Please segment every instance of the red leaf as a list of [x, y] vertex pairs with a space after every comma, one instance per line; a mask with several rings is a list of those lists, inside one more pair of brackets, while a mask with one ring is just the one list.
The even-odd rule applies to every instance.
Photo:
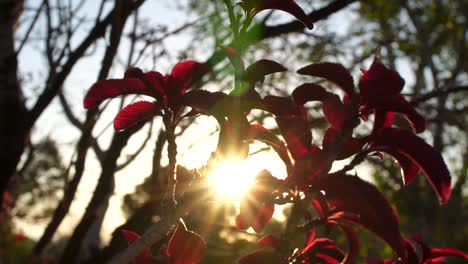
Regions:
[[140, 236], [136, 233], [132, 231], [127, 230], [123, 230], [121, 231], [128, 243], [129, 244], [130, 244], [140, 239]]
[[306, 83], [301, 85], [294, 90], [292, 94], [293, 99], [296, 104], [302, 105], [309, 101], [322, 101], [322, 109], [327, 120], [333, 127], [339, 130], [343, 128], [347, 120], [352, 117], [354, 111], [352, 109], [350, 104], [346, 104], [342, 103], [340, 99], [336, 94], [332, 93], [326, 91], [322, 86], [310, 83]]
[[423, 171], [437, 195], [441, 203], [443, 204], [447, 202], [450, 196], [451, 190], [451, 177], [446, 165], [441, 154], [423, 140], [409, 131], [393, 128], [386, 128], [376, 135], [374, 143], [375, 147], [389, 147], [397, 150], [405, 155], [418, 165]]
[[331, 82], [332, 82], [339, 86], [348, 96], [352, 96], [355, 94], [354, 87], [354, 82], [352, 77], [348, 71], [343, 65], [335, 63], [326, 62], [324, 63], [311, 64], [304, 67], [297, 71], [299, 74], [312, 76], [324, 78]]
[[206, 243], [203, 237], [191, 231], [187, 231], [183, 226], [178, 225], [169, 242], [167, 250], [167, 255], [170, 256], [173, 264], [187, 264], [198, 263], [202, 258], [204, 254], [206, 247]]
[[431, 258], [435, 258], [449, 256], [462, 257], [460, 258], [468, 259], [468, 254], [460, 250], [452, 248], [432, 248], [431, 251]]
[[261, 102], [257, 107], [257, 108], [271, 113], [277, 116], [285, 117], [300, 116], [305, 118], [307, 116], [305, 108], [301, 106], [296, 105], [288, 98], [283, 97], [279, 96], [265, 96]]
[[277, 253], [268, 251], [257, 251], [250, 254], [244, 256], [239, 259], [238, 263], [241, 264], [267, 264], [265, 263], [272, 264], [280, 264], [284, 263], [281, 259], [281, 258]]
[[318, 101], [322, 102], [333, 96], [334, 94], [327, 91], [326, 90], [325, 88], [320, 85], [312, 83], [305, 83], [295, 88], [292, 94], [292, 97], [295, 104], [303, 105], [307, 102], [312, 101]]
[[339, 264], [341, 262], [336, 259], [342, 259], [344, 255], [341, 249], [337, 246], [333, 240], [326, 238], [317, 238], [313, 240], [309, 238], [306, 247], [302, 250], [301, 254], [304, 258], [304, 263], [310, 264], [321, 263], [335, 263]]
[[[420, 168], [418, 164], [397, 149], [390, 148], [388, 147], [384, 147], [386, 148], [381, 148], [380, 147], [381, 151], [385, 152], [390, 155], [397, 161], [401, 168], [401, 172], [403, 179], [403, 184], [406, 186], [410, 184], [415, 178], [418, 174], [420, 170]], [[377, 148], [372, 148], [377, 150], [379, 149]]]
[[301, 117], [277, 117], [276, 120], [279, 129], [281, 133], [287, 144], [289, 150], [291, 154], [294, 159], [299, 159], [311, 152], [311, 148], [312, 136], [311, 129], [307, 120]]
[[140, 68], [136, 67], [131, 67], [127, 69], [124, 74], [124, 78], [135, 78], [140, 79], [144, 74], [142, 70]]
[[[146, 249], [143, 251], [138, 255], [134, 258], [135, 264], [149, 264], [153, 262], [152, 259], [152, 255], [150, 249]], [[131, 231], [127, 230], [123, 230], [121, 231], [127, 241], [129, 245], [140, 239], [139, 235]]]
[[254, 12], [252, 13], [254, 14], [263, 10], [269, 9], [280, 10], [288, 13], [292, 15], [302, 22], [304, 25], [310, 29], [314, 28], [312, 22], [310, 19], [298, 5], [292, 0], [243, 0], [238, 4], [248, 13]]
[[317, 147], [313, 146], [308, 154], [295, 161], [295, 171], [294, 175], [295, 177], [296, 183], [301, 184], [308, 185], [318, 176], [326, 173], [331, 169], [333, 161], [330, 158], [329, 152], [321, 149]]
[[257, 61], [247, 67], [242, 78], [242, 79], [253, 83], [258, 82], [263, 82], [265, 76], [274, 73], [288, 71], [285, 67], [275, 61], [264, 59], [261, 60]]
[[103, 101], [107, 99], [115, 97], [120, 95], [137, 94], [152, 96], [154, 97], [155, 93], [147, 88], [141, 80], [133, 78], [129, 78], [127, 79], [113, 79], [100, 81], [94, 84], [87, 93], [84, 99], [84, 107], [87, 109], [92, 108], [98, 105]]
[[169, 89], [174, 90], [166, 92], [175, 95], [180, 95], [184, 94], [186, 90], [192, 83], [192, 82], [196, 81], [200, 78], [211, 69], [208, 65], [191, 60], [180, 62], [174, 66], [170, 75], [173, 82]]
[[390, 112], [378, 109], [377, 108], [374, 112], [374, 122], [372, 130], [371, 135], [373, 135], [379, 131], [387, 127], [391, 127], [394, 119], [395, 114], [394, 112]]
[[140, 121], [153, 117], [155, 115], [159, 114], [160, 108], [156, 103], [145, 101], [138, 101], [131, 104], [122, 109], [117, 115], [114, 120], [114, 128], [117, 130], [122, 130], [134, 125]]
[[223, 110], [223, 103], [228, 99], [228, 95], [222, 92], [211, 92], [204, 90], [195, 90], [187, 93], [183, 96], [182, 100], [182, 104], [189, 106], [194, 109], [204, 114], [220, 114], [225, 117], [225, 110]]
[[425, 118], [420, 115], [415, 109], [404, 97], [400, 95], [392, 96], [378, 98], [374, 98], [368, 102], [368, 106], [377, 110], [387, 112], [397, 112], [403, 114], [405, 118], [406, 118], [417, 133], [423, 132], [426, 128], [426, 122]]
[[276, 236], [272, 235], [266, 235], [257, 240], [256, 244], [263, 247], [274, 247], [278, 246], [280, 241]]
[[240, 211], [236, 219], [236, 224], [239, 229], [246, 229], [251, 226], [257, 233], [261, 232], [267, 223], [269, 222], [273, 215], [274, 211], [274, 204], [269, 201], [272, 189], [279, 184], [279, 180], [271, 175], [266, 169], [258, 173], [253, 184], [250, 188], [246, 196], [240, 201]]
[[124, 79], [135, 78], [141, 80], [146, 86], [147, 87], [151, 87], [156, 93], [158, 99], [162, 99], [162, 98], [165, 94], [163, 76], [161, 73], [154, 71], [149, 72], [145, 73], [139, 68], [134, 67], [132, 68], [127, 69], [124, 75]]
[[[342, 148], [338, 150], [336, 159], [339, 160], [345, 159], [355, 154], [362, 149], [363, 145], [365, 144], [364, 140], [353, 138], [345, 138], [342, 143]], [[336, 139], [340, 132], [332, 127], [330, 127], [326, 131], [322, 141], [323, 149], [326, 150], [330, 150], [335, 143]]]
[[166, 92], [164, 88], [164, 78], [162, 74], [156, 71], [149, 71], [151, 72], [144, 73], [144, 74], [140, 79], [145, 82], [145, 84], [153, 89], [156, 95], [157, 94], [158, 95], [157, 99], [161, 99], [165, 97], [166, 96]]
[[26, 237], [22, 234], [15, 234], [13, 239], [16, 241], [22, 241], [26, 240]]
[[256, 221], [252, 223], [252, 228], [253, 228], [255, 232], [259, 233], [261, 232], [272, 217], [274, 212], [274, 204], [272, 204], [268, 203], [258, 209], [257, 215], [255, 220]]
[[400, 93], [404, 86], [405, 82], [397, 72], [389, 69], [382, 64], [379, 59], [375, 58], [369, 70], [362, 70], [363, 73], [359, 81], [359, 85], [360, 91], [362, 96], [368, 100], [371, 100], [371, 98], [382, 97], [386, 97], [396, 95]]
[[323, 102], [322, 107], [323, 112], [326, 119], [334, 129], [340, 130], [344, 128], [347, 123], [354, 115], [353, 110], [349, 104], [343, 104], [337, 95], [333, 95], [335, 96], [329, 98]]
[[[387, 201], [374, 185], [364, 181], [357, 177], [353, 176], [331, 174], [325, 177], [315, 180], [312, 184], [312, 189], [316, 191], [324, 190], [327, 200], [336, 207], [335, 211], [343, 211], [359, 215], [357, 223], [368, 229], [386, 241], [402, 259], [406, 259], [403, 239], [400, 233], [398, 218], [396, 213]], [[349, 217], [344, 220], [349, 222]]]
[[341, 263], [342, 263], [346, 264], [351, 263], [355, 260], [358, 255], [359, 251], [359, 240], [357, 234], [353, 228], [347, 225], [339, 224], [340, 229], [342, 230], [346, 237], [348, 242], [348, 251], [345, 256]]

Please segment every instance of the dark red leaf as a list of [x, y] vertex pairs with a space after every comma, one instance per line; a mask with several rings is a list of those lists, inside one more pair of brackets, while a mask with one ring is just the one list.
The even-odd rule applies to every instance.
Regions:
[[[152, 255], [150, 249], [146, 248], [148, 249], [146, 249], [140, 253], [134, 258], [135, 264], [148, 264], [152, 263]], [[127, 230], [123, 230], [121, 231], [127, 241], [129, 245], [140, 239], [140, 236], [134, 232]]]
[[266, 251], [257, 251], [250, 254], [244, 256], [239, 259], [238, 263], [241, 264], [267, 264], [265, 263], [272, 264], [280, 264], [284, 263], [281, 259], [281, 258], [276, 252]]
[[371, 134], [372, 135], [373, 135], [379, 131], [387, 127], [391, 127], [394, 119], [395, 113], [393, 112], [385, 111], [380, 109], [376, 109], [374, 112], [374, 121], [373, 128]]
[[173, 264], [187, 264], [198, 263], [202, 258], [204, 254], [206, 247], [206, 243], [203, 237], [191, 231], [186, 230], [184, 226], [178, 225], [169, 242], [167, 250], [167, 255], [170, 256]]
[[311, 148], [312, 136], [311, 129], [307, 120], [301, 117], [277, 117], [276, 120], [279, 129], [281, 133], [287, 144], [289, 150], [291, 154], [294, 159], [299, 159], [311, 152]]
[[312, 184], [312, 189], [316, 191], [324, 191], [328, 201], [335, 206], [337, 211], [345, 211], [359, 216], [357, 223], [375, 233], [388, 243], [402, 259], [406, 259], [403, 239], [400, 233], [398, 218], [396, 213], [389, 203], [375, 186], [354, 176], [332, 174], [315, 180]]
[[84, 99], [84, 107], [87, 109], [92, 108], [98, 105], [103, 101], [107, 99], [115, 97], [120, 95], [137, 94], [152, 96], [154, 96], [154, 92], [148, 89], [142, 81], [138, 79], [132, 78], [125, 79], [112, 79], [100, 81], [94, 84], [87, 93]]
[[263, 81], [265, 76], [274, 73], [288, 71], [285, 67], [275, 61], [264, 59], [261, 60], [257, 61], [247, 67], [242, 78], [243, 80], [248, 81], [253, 83], [257, 82], [261, 82]]
[[345, 256], [341, 263], [347, 264], [350, 263], [354, 263], [355, 260], [358, 255], [359, 251], [359, 240], [357, 234], [353, 228], [347, 225], [341, 224], [339, 224], [340, 229], [342, 230], [345, 235], [348, 242], [348, 251]]
[[420, 115], [415, 109], [404, 97], [400, 95], [392, 96], [377, 98], [375, 98], [368, 102], [368, 106], [377, 110], [387, 112], [397, 112], [403, 114], [405, 118], [406, 118], [417, 133], [423, 132], [426, 128], [426, 122], [425, 118]]
[[160, 99], [165, 97], [166, 96], [166, 92], [164, 86], [164, 78], [162, 74], [156, 71], [151, 71], [144, 74], [142, 78], [141, 76], [141, 80], [145, 82], [146, 85], [151, 87], [155, 92], [157, 95], [161, 95], [156, 99]]
[[255, 222], [252, 223], [252, 228], [253, 228], [255, 232], [259, 233], [261, 232], [272, 217], [274, 212], [274, 204], [269, 203], [259, 208], [255, 221]]
[[139, 68], [135, 67], [131, 67], [127, 69], [124, 74], [124, 78], [135, 78], [139, 79], [144, 75], [143, 71]]
[[342, 259], [344, 255], [343, 251], [337, 246], [333, 240], [326, 238], [317, 238], [313, 239], [313, 240], [309, 238], [307, 243], [304, 249], [302, 250], [301, 255], [303, 255], [305, 261], [304, 263], [310, 264], [321, 263], [322, 261], [326, 261], [322, 263], [339, 263], [341, 262], [336, 259]]
[[446, 165], [441, 154], [426, 142], [409, 131], [393, 128], [386, 128], [376, 135], [374, 143], [375, 147], [389, 147], [397, 150], [405, 155], [418, 165], [423, 171], [437, 195], [441, 203], [443, 204], [447, 202], [450, 196], [451, 190], [451, 177]]
[[210, 67], [208, 65], [191, 60], [180, 62], [176, 64], [172, 70], [170, 77], [171, 77], [173, 83], [169, 89], [173, 89], [175, 91], [167, 91], [167, 93], [175, 94], [180, 95], [184, 94], [186, 90], [193, 82], [198, 80], [206, 73], [210, 71]]
[[257, 233], [261, 232], [267, 223], [269, 222], [273, 215], [274, 211], [274, 204], [269, 201], [273, 188], [279, 184], [279, 180], [271, 175], [270, 171], [264, 170], [257, 174], [254, 184], [250, 188], [246, 196], [241, 201], [239, 214], [236, 220], [237, 227], [241, 229], [245, 229], [251, 226]]
[[352, 96], [355, 94], [354, 87], [354, 82], [352, 77], [348, 71], [342, 64], [326, 62], [324, 63], [311, 64], [304, 67], [297, 71], [299, 74], [312, 76], [324, 78], [331, 82], [332, 82], [339, 86], [348, 96]]
[[314, 28], [312, 22], [310, 19], [298, 5], [292, 0], [243, 0], [238, 4], [248, 13], [252, 13], [254, 14], [263, 10], [269, 9], [280, 10], [288, 13], [292, 15], [302, 22], [304, 25], [310, 29]]
[[452, 248], [432, 248], [431, 251], [431, 258], [435, 258], [442, 257], [451, 256], [460, 257], [466, 259], [468, 259], [468, 253], [466, 253], [460, 250]]
[[271, 113], [276, 116], [287, 117], [298, 116], [306, 118], [306, 111], [303, 106], [299, 106], [295, 104], [288, 98], [283, 97], [279, 96], [265, 96], [261, 101], [257, 108]]
[[14, 236], [14, 240], [17, 241], [22, 241], [26, 240], [26, 237], [22, 234], [15, 234]]
[[304, 185], [308, 185], [318, 176], [327, 173], [331, 169], [333, 161], [330, 158], [329, 152], [321, 149], [317, 147], [313, 146], [308, 154], [295, 161], [294, 173], [295, 179], [297, 184]]
[[258, 233], [262, 231], [265, 226], [270, 220], [274, 212], [274, 204], [268, 203], [264, 203], [260, 201], [255, 197], [251, 197], [241, 201], [240, 208], [240, 212], [236, 218], [236, 222], [237, 228], [242, 229], [248, 229], [251, 225], [254, 231]]
[[[338, 150], [336, 159], [339, 160], [345, 159], [355, 154], [363, 148], [365, 141], [360, 139], [354, 138], [345, 138], [342, 143], [342, 147]], [[325, 133], [322, 141], [322, 145], [324, 150], [331, 150], [332, 146], [334, 145], [337, 138], [339, 134], [339, 131], [330, 126]]]
[[323, 112], [326, 119], [330, 124], [334, 128], [338, 130], [342, 130], [350, 119], [352, 119], [354, 115], [354, 111], [349, 104], [343, 104], [337, 95], [333, 95], [335, 96], [329, 98], [323, 102], [322, 107]]
[[273, 235], [266, 235], [257, 240], [257, 245], [264, 247], [275, 247], [278, 245], [279, 245], [280, 240], [275, 236]]
[[320, 85], [312, 83], [306, 83], [297, 87], [293, 90], [292, 97], [295, 104], [303, 105], [307, 102], [312, 101], [318, 101], [322, 102], [333, 96], [334, 94], [329, 92], [325, 90], [325, 88]]
[[405, 82], [397, 72], [389, 69], [382, 64], [379, 59], [375, 58], [369, 70], [362, 70], [362, 75], [359, 81], [359, 85], [360, 91], [362, 96], [368, 100], [371, 100], [371, 98], [393, 96], [399, 94], [403, 88]]
[[228, 99], [228, 95], [222, 92], [211, 92], [204, 90], [195, 90], [187, 93], [183, 96], [182, 100], [182, 104], [190, 107], [204, 114], [219, 114], [225, 117], [225, 110], [223, 110], [223, 103]]
[[348, 119], [352, 118], [354, 112], [350, 104], [344, 104], [336, 94], [328, 92], [320, 85], [310, 83], [306, 83], [301, 85], [294, 90], [292, 94], [293, 99], [295, 104], [302, 105], [309, 101], [322, 101], [322, 109], [327, 120], [335, 129], [341, 130], [344, 126]]
[[[418, 164], [413, 161], [413, 160], [403, 153], [396, 149], [388, 147], [385, 147], [380, 149], [384, 152], [385, 152], [390, 155], [397, 161], [401, 168], [402, 172], [401, 172], [403, 180], [403, 184], [406, 186], [410, 184], [415, 178], [418, 174], [420, 170], [420, 168]], [[372, 148], [377, 150], [379, 150], [376, 148]]]
[[140, 121], [150, 118], [159, 113], [161, 109], [156, 103], [145, 101], [138, 101], [123, 108], [117, 115], [114, 120], [114, 128], [117, 130], [122, 130], [134, 125]]

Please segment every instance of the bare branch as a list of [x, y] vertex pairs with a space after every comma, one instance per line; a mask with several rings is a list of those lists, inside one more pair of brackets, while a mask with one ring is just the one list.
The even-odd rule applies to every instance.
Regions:
[[468, 90], [468, 85], [463, 85], [465, 86], [456, 86], [445, 89], [435, 90], [431, 92], [425, 94], [411, 101], [412, 105], [417, 105], [430, 99], [448, 95], [453, 93], [462, 92], [467, 92]]
[[32, 21], [28, 28], [28, 29], [25, 34], [25, 35], [21, 41], [21, 42], [17, 50], [16, 51], [16, 56], [19, 54], [27, 41], [29, 37], [29, 36], [33, 29], [38, 19], [47, 0], [44, 0], [41, 4], [37, 9]]
[[134, 161], [137, 156], [141, 153], [146, 146], [149, 141], [150, 137], [151, 139], [153, 124], [153, 119], [151, 119], [146, 137], [138, 149], [131, 155], [130, 154], [126, 161], [121, 164], [117, 166], [116, 171], [122, 170], [132, 162]]

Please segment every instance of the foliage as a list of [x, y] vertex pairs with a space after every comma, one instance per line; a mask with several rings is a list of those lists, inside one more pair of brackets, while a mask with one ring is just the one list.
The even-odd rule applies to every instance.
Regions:
[[[236, 158], [245, 160], [251, 140], [259, 140], [271, 146], [285, 163], [288, 173], [284, 180], [278, 179], [265, 170], [259, 173], [240, 205], [240, 211], [236, 218], [236, 224], [239, 229], [253, 228], [259, 234], [272, 218], [276, 204], [293, 203], [292, 226], [287, 227], [281, 238], [262, 238], [258, 244], [276, 248], [275, 252], [262, 250], [241, 257], [239, 263], [352, 263], [356, 258], [359, 250], [358, 237], [353, 225], [357, 224], [369, 230], [388, 243], [398, 257], [395, 261], [389, 258], [381, 263], [431, 263], [443, 261], [445, 256], [468, 257], [463, 251], [447, 248], [430, 248], [417, 238], [412, 241], [403, 237], [400, 231], [397, 213], [375, 186], [357, 177], [345, 174], [369, 155], [380, 155], [384, 152], [394, 157], [402, 168], [404, 184], [411, 184], [419, 170], [423, 172], [441, 203], [446, 204], [451, 194], [451, 176], [440, 153], [414, 134], [426, 130], [426, 121], [401, 94], [405, 82], [396, 71], [388, 69], [377, 56], [368, 71], [363, 69], [357, 92], [350, 74], [341, 64], [327, 63], [312, 64], [298, 70], [299, 74], [323, 78], [337, 85], [344, 94], [343, 99], [317, 84], [302, 84], [294, 90], [291, 97], [260, 96], [255, 88], [267, 75], [287, 69], [271, 60], [260, 60], [245, 68], [242, 56], [245, 47], [242, 38], [257, 12], [266, 9], [277, 9], [290, 13], [307, 25], [311, 25], [304, 13], [293, 1], [266, 1], [244, 1], [240, 3], [244, 16], [237, 16], [236, 7], [225, 0], [233, 34], [233, 47], [222, 46], [235, 70], [234, 89], [229, 93], [195, 90], [186, 92], [193, 80], [197, 80], [209, 67], [192, 61], [186, 61], [176, 64], [170, 75], [163, 75], [158, 72], [143, 73], [140, 69], [129, 69], [122, 80], [109, 80], [96, 83], [85, 96], [84, 107], [90, 108], [111, 97], [135, 93], [152, 96], [156, 102], [137, 102], [121, 110], [113, 122], [116, 129], [126, 128], [154, 115], [162, 116], [167, 135], [169, 160], [167, 188], [164, 202], [170, 211], [166, 217], [181, 217], [175, 211], [190, 212], [180, 201], [189, 196], [198, 201], [209, 201], [209, 195], [202, 196], [198, 188], [203, 188], [206, 176], [197, 174], [180, 196], [176, 185], [187, 183], [177, 182], [176, 165], [177, 146], [173, 134], [186, 106], [193, 108], [187, 115], [202, 114], [215, 117], [221, 129], [216, 152], [212, 158], [216, 160], [227, 159], [235, 153]], [[171, 240], [167, 251], [159, 256], [169, 263], [195, 263], [199, 261], [204, 248], [200, 250], [199, 244], [205, 244], [204, 239], [190, 231], [182, 231], [192, 235], [180, 235], [180, 223]], [[320, 101], [326, 121], [330, 124], [320, 147], [312, 144], [307, 112], [304, 104], [309, 101]], [[246, 116], [253, 108], [273, 114], [284, 142], [259, 124], [251, 124]], [[120, 258], [134, 258], [137, 263], [150, 263], [142, 254], [149, 255], [148, 251], [140, 252], [145, 240], [154, 240], [158, 238], [148, 230], [144, 238], [131, 239], [132, 245]], [[345, 253], [332, 239], [315, 237], [317, 226], [336, 227], [342, 230], [348, 241], [348, 249]], [[353, 131], [362, 120], [367, 121], [370, 115], [374, 116], [372, 131], [367, 136], [353, 137]], [[297, 223], [304, 227], [299, 231], [307, 234], [303, 249], [291, 247], [291, 234], [298, 234]], [[413, 131], [392, 127], [396, 112], [406, 118]], [[354, 156], [350, 163], [338, 172], [330, 173], [333, 161]], [[185, 248], [184, 254], [170, 255], [173, 247]], [[316, 216], [302, 205], [311, 200]]]

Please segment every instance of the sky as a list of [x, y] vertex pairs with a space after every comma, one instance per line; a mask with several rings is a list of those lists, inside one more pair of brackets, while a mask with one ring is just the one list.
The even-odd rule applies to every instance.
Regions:
[[[124, 195], [133, 192], [136, 185], [140, 184], [151, 171], [151, 154], [158, 129], [155, 129], [149, 143], [141, 155], [129, 166], [115, 175], [115, 192], [110, 201], [110, 205], [105, 218], [101, 235], [106, 240], [114, 229], [125, 221], [121, 208], [121, 202]], [[190, 168], [197, 168], [204, 164], [211, 153], [216, 147], [217, 135], [212, 133], [216, 130], [216, 123], [214, 119], [209, 117], [202, 117], [196, 120], [197, 125], [192, 126], [178, 141], [179, 154], [178, 159], [179, 163]], [[65, 164], [69, 162], [74, 150], [74, 145], [79, 135], [78, 131], [67, 122], [57, 101], [52, 104], [39, 119], [33, 134], [33, 142], [49, 136], [55, 139], [59, 144]], [[98, 48], [97, 55], [90, 56], [77, 64], [64, 85], [65, 92], [76, 115], [83, 120], [85, 111], [82, 107], [82, 100], [87, 89], [94, 83], [100, 65]], [[80, 184], [69, 214], [59, 229], [60, 234], [70, 233], [82, 214], [92, 194], [100, 172], [100, 166], [91, 150], [90, 158], [87, 164], [84, 176]], [[42, 68], [46, 60], [39, 51], [43, 48], [39, 45], [27, 45], [19, 58], [19, 67], [25, 84], [29, 84], [26, 90], [26, 97], [33, 98], [44, 87], [35, 87], [45, 78], [47, 69]], [[141, 9], [140, 17], [147, 17], [151, 23], [163, 23], [169, 26], [169, 30], [176, 28], [180, 25], [195, 18], [187, 16], [185, 12], [177, 7], [174, 1], [147, 1]], [[276, 176], [285, 177], [285, 170], [279, 158], [274, 154], [263, 152], [254, 156], [248, 161], [255, 172], [266, 168]], [[346, 33], [347, 22], [353, 19], [350, 12], [343, 12], [338, 14], [339, 18], [316, 24], [314, 31], [320, 33], [325, 23], [339, 34]], [[166, 40], [166, 45], [170, 46], [174, 53], [185, 48], [187, 44], [188, 37], [183, 33]], [[33, 238], [37, 238], [43, 233], [44, 225], [34, 225], [19, 222], [19, 229], [27, 235]], [[107, 126], [115, 114], [118, 106], [118, 100], [114, 100], [111, 106], [112, 111], [106, 111], [94, 132], [96, 134]], [[146, 126], [141, 133], [132, 137], [122, 156], [128, 155], [138, 148], [146, 133]], [[100, 143], [106, 147], [113, 131], [111, 127], [104, 133]], [[164, 73], [169, 71], [171, 67], [168, 62], [162, 61], [155, 69]], [[97, 8], [97, 1], [88, 1], [83, 10], [90, 13]], [[110, 77], [121, 78], [123, 69], [111, 70]], [[368, 168], [362, 166], [357, 169], [360, 175], [368, 175]], [[28, 1], [28, 6], [38, 6], [41, 0]], [[40, 21], [37, 30], [43, 30], [44, 21]], [[161, 120], [155, 119], [155, 128], [161, 125]], [[129, 48], [124, 43], [120, 50], [124, 51]], [[151, 65], [138, 65], [139, 67], [149, 69]], [[335, 165], [334, 170], [338, 169], [343, 163]], [[28, 106], [34, 104], [33, 100], [27, 102]], [[198, 60], [206, 59], [202, 54]], [[284, 21], [288, 21], [290, 17], [284, 17]], [[19, 33], [24, 32], [24, 28], [20, 28]], [[167, 162], [167, 158], [163, 158], [163, 164]]]

